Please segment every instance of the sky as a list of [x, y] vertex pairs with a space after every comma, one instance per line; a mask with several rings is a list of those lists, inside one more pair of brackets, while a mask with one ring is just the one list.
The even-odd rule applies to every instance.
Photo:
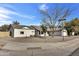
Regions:
[[55, 3], [48, 3], [50, 4], [46, 3], [3, 3], [5, 4], [1, 3], [3, 4], [0, 3], [0, 26], [4, 24], [10, 24], [14, 21], [18, 21], [21, 25], [40, 25], [41, 19], [42, 18], [40, 13], [39, 10], [42, 9], [43, 10], [48, 9], [50, 11], [51, 10], [56, 6], [70, 8], [72, 10], [73, 10], [70, 16], [66, 18], [67, 20], [68, 21], [69, 21], [77, 17], [78, 19], [79, 17], [79, 4], [75, 3], [59, 3], [61, 4]]

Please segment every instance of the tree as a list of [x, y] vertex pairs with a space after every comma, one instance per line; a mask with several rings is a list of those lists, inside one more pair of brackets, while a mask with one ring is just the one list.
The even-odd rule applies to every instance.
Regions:
[[[51, 10], [53, 11], [47, 10], [49, 9], [44, 10], [40, 10], [41, 13], [44, 19], [45, 20], [41, 20], [45, 22], [43, 23], [47, 24], [44, 26], [48, 26], [52, 32], [52, 36], [54, 37], [54, 34], [55, 28], [57, 25], [58, 20], [61, 19], [61, 20], [66, 18], [66, 17], [70, 15], [71, 12], [69, 8], [64, 8], [55, 7], [55, 8]], [[58, 23], [58, 25], [59, 25], [59, 24]]]
[[15, 25], [19, 25], [20, 23], [17, 21], [13, 21], [14, 26]]
[[74, 18], [71, 22], [71, 24], [73, 27], [75, 34], [78, 35], [79, 33], [79, 19], [78, 18]]
[[74, 18], [71, 22], [71, 25], [74, 26], [79, 26], [79, 19], [78, 18]]
[[44, 34], [45, 37], [46, 35], [47, 29], [46, 24], [44, 18], [41, 23], [41, 27]]
[[71, 32], [75, 32], [77, 35], [79, 32], [79, 19], [78, 18], [74, 18], [74, 19], [68, 22], [65, 22], [65, 27], [68, 31], [70, 33]]
[[64, 26], [66, 29], [69, 36], [71, 35], [72, 29], [71, 24], [68, 22], [63, 23], [66, 25]]
[[44, 34], [44, 36], [46, 36], [47, 28], [46, 26], [42, 24], [41, 27]]
[[0, 26], [2, 27], [2, 31], [8, 31], [9, 29], [9, 25], [3, 24], [5, 25]]

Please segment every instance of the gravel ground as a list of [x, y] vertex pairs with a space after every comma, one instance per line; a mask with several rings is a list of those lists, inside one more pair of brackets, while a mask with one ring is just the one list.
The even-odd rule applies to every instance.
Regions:
[[55, 36], [54, 38], [50, 36], [48, 37], [36, 37], [24, 38], [14, 38], [10, 41], [17, 42], [25, 43], [28, 42], [26, 43], [33, 42], [35, 43], [36, 41], [36, 43], [41, 42], [59, 42], [68, 41], [78, 37], [79, 38], [78, 36], [72, 36], [64, 37], [64, 39], [63, 41], [63, 37], [59, 36]]
[[[3, 44], [0, 50], [0, 56], [63, 56], [71, 54], [69, 53], [72, 52], [77, 48], [79, 44], [79, 40], [78, 39], [79, 37], [77, 36], [65, 37], [65, 39], [63, 42], [62, 37], [56, 36], [54, 38], [50, 37], [45, 37], [47, 38], [41, 37], [37, 37], [23, 38], [0, 38], [0, 45]], [[28, 50], [29, 47], [34, 47], [32, 48], [37, 47], [42, 47], [40, 48], [34, 49], [30, 49]]]

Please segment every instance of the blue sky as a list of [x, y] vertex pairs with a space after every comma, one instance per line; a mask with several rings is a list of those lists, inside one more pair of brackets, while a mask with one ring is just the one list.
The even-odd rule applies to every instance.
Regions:
[[79, 19], [79, 4], [68, 4], [66, 3], [64, 4], [65, 3], [61, 4], [63, 3], [57, 4], [54, 3], [53, 5], [53, 3], [49, 4], [37, 3], [33, 4], [35, 3], [11, 3], [13, 4], [9, 3], [8, 4], [6, 3], [4, 4], [0, 4], [0, 25], [6, 24], [10, 24], [14, 21], [16, 21], [16, 20], [20, 22], [20, 24], [25, 25], [39, 25], [41, 21], [41, 16], [39, 12], [39, 9], [49, 9], [50, 10], [56, 6], [62, 7], [66, 7], [72, 9], [70, 10], [74, 10], [71, 14], [67, 19], [67, 21], [68, 21], [76, 17], [78, 17]]

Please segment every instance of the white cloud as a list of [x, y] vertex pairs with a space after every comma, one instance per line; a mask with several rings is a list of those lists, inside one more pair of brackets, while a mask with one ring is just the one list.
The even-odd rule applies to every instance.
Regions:
[[1, 20], [0, 23], [7, 23], [8, 24], [12, 22], [8, 20], [7, 20]]
[[29, 25], [35, 25], [39, 26], [41, 24], [39, 23], [33, 23], [31, 24], [26, 24]]
[[[13, 15], [27, 19], [29, 19], [30, 20], [35, 18], [35, 16], [28, 15], [24, 15], [17, 12], [16, 12], [4, 7], [0, 7], [0, 25], [4, 24], [8, 24], [12, 23], [11, 19], [14, 19], [9, 15]], [[16, 19], [15, 18], [15, 20], [16, 20]]]
[[48, 9], [47, 5], [45, 4], [41, 4], [43, 5], [40, 5], [39, 9], [45, 11]]
[[0, 8], [0, 13], [6, 14], [10, 15], [8, 14], [16, 15], [23, 18], [30, 19], [34, 19], [36, 17], [34, 16], [28, 15], [24, 15], [14, 11], [1, 7]]
[[36, 16], [26, 15], [20, 15], [19, 13], [19, 16], [24, 18], [32, 20], [35, 19]]
[[12, 23], [11, 20], [8, 19], [12, 19], [11, 18], [8, 13], [8, 12], [5, 8], [1, 7], [0, 8], [0, 26], [4, 24], [8, 24]]
[[5, 20], [0, 20], [0, 26], [6, 24], [11, 24], [12, 22], [12, 21], [4, 19]]
[[6, 14], [9, 14], [13, 12], [3, 7], [0, 7], [0, 13], [8, 15]]
[[8, 16], [3, 14], [0, 14], [0, 20], [3, 18], [10, 19], [12, 18]]

